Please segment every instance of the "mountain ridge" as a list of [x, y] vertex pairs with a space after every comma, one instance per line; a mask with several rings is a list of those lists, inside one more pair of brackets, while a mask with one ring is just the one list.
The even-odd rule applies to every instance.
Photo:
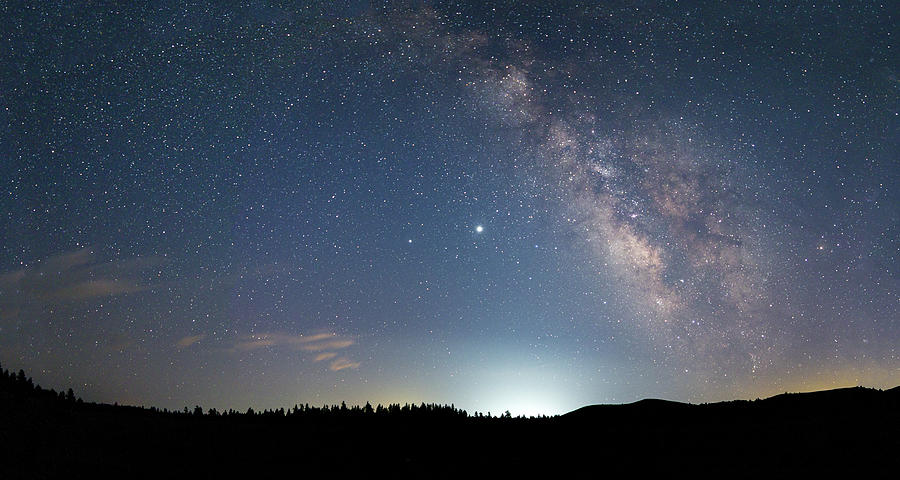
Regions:
[[597, 404], [584, 406], [561, 415], [560, 418], [568, 420], [586, 420], [596, 417], [615, 415], [629, 417], [637, 415], [649, 415], [661, 416], [678, 413], [697, 413], [718, 412], [725, 410], [770, 411], [774, 409], [783, 410], [787, 412], [797, 410], [816, 411], [824, 409], [833, 409], [837, 410], [868, 407], [900, 408], [900, 386], [883, 390], [869, 387], [855, 386], [807, 392], [787, 392], [756, 400], [729, 400], [696, 404], [655, 398], [643, 399], [634, 402], [619, 404]]

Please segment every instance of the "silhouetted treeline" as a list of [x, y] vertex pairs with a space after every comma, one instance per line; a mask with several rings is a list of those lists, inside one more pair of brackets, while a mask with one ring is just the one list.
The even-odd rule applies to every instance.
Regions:
[[32, 378], [27, 376], [25, 372], [20, 369], [17, 374], [0, 367], [0, 399], [6, 400], [19, 399], [54, 401], [66, 402], [70, 404], [83, 403], [81, 399], [76, 397], [72, 388], [68, 388], [65, 392], [61, 390], [58, 392], [53, 389], [45, 389], [38, 385], [34, 384]]
[[859, 387], [811, 393], [778, 395], [767, 399], [695, 405], [659, 400], [644, 400], [624, 405], [594, 405], [558, 417], [524, 418], [471, 414], [452, 405], [422, 404], [293, 406], [288, 408], [220, 412], [198, 406], [177, 410], [83, 403], [71, 389], [61, 392], [39, 388], [24, 372], [1, 371], [0, 376], [0, 478], [211, 478], [358, 477], [419, 478], [544, 477], [551, 478], [632, 477], [641, 472], [663, 477], [675, 473], [722, 478], [846, 475], [851, 478], [893, 478], [900, 441], [900, 387], [884, 391]]
[[[190, 413], [195, 416], [205, 415], [216, 417], [238, 416], [279, 417], [307, 417], [311, 418], [326, 417], [338, 418], [343, 417], [349, 418], [372, 417], [418, 417], [441, 418], [468, 418], [469, 414], [464, 410], [458, 409], [453, 405], [425, 404], [391, 404], [386, 406], [379, 404], [374, 407], [368, 402], [363, 406], [356, 405], [349, 407], [343, 401], [341, 405], [326, 405], [319, 407], [306, 404], [296, 404], [291, 408], [266, 409], [259, 411], [249, 408], [243, 412], [231, 409], [219, 412], [214, 408], [204, 411], [202, 407], [196, 405]], [[474, 417], [481, 418], [486, 416], [475, 412]], [[189, 413], [186, 407], [181, 413]]]
[[[348, 406], [343, 402], [339, 405], [312, 406], [308, 403], [297, 404], [289, 408], [255, 410], [251, 407], [244, 411], [231, 409], [220, 411], [214, 408], [205, 409], [198, 405], [191, 408], [185, 407], [181, 410], [170, 410], [166, 408], [125, 406], [88, 403], [84, 408], [105, 409], [114, 408], [132, 413], [141, 412], [158, 415], [228, 418], [285, 418], [319, 420], [350, 418], [376, 418], [454, 420], [471, 419], [488, 421], [493, 420], [500, 421], [553, 418], [548, 416], [530, 417], [519, 416], [513, 418], [509, 410], [498, 416], [493, 416], [489, 413], [474, 412], [470, 415], [466, 410], [456, 408], [454, 404], [446, 405], [432, 403], [378, 404], [374, 407], [368, 402], [363, 406]], [[84, 404], [83, 400], [76, 397], [71, 387], [66, 392], [42, 389], [22, 370], [15, 374], [3, 369], [0, 381], [0, 399], [13, 400], [39, 399], [64, 402], [68, 404]]]

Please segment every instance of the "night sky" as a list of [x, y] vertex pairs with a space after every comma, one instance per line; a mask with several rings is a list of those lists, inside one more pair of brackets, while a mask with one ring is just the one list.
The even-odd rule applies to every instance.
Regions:
[[0, 356], [4, 368], [24, 369], [43, 387], [72, 388], [87, 400], [162, 407], [267, 408], [307, 404], [435, 402], [483, 412], [560, 413], [585, 405], [653, 397], [699, 402], [856, 385], [882, 388], [900, 385], [900, 13], [893, 2], [694, 3], [690, 2], [418, 2], [405, 4], [276, 2], [129, 2], [125, 5], [11, 1], [0, 5]]

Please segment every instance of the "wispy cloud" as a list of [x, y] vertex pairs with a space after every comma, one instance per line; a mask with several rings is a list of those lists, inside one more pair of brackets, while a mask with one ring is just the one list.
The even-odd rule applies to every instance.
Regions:
[[99, 297], [138, 292], [146, 288], [125, 281], [109, 279], [100, 279], [98, 280], [90, 280], [81, 282], [61, 288], [53, 292], [55, 298], [61, 300], [79, 300], [94, 297]]
[[338, 357], [338, 351], [342, 351], [355, 344], [355, 339], [334, 333], [319, 333], [307, 335], [302, 334], [294, 335], [279, 333], [260, 333], [239, 337], [233, 345], [232, 351], [239, 352], [252, 351], [268, 347], [276, 347], [291, 348], [303, 352], [307, 352], [316, 354], [312, 357], [313, 362], [329, 361], [329, 370], [334, 371], [358, 368], [362, 363], [354, 361], [345, 356]]
[[199, 335], [186, 336], [180, 339], [176, 344], [179, 349], [183, 349], [189, 347], [202, 340], [207, 336], [204, 334], [197, 334]]
[[99, 298], [129, 294], [145, 291], [148, 287], [139, 280], [142, 273], [149, 268], [160, 266], [161, 260], [155, 257], [141, 257], [104, 261], [99, 260], [89, 249], [82, 249], [43, 259], [17, 270], [0, 273], [0, 314], [4, 317], [16, 315], [24, 311], [34, 311], [48, 306]]
[[354, 344], [353, 339], [333, 339], [335, 340], [325, 341], [300, 346], [301, 350], [312, 352], [341, 349], [345, 348]]
[[246, 351], [272, 346], [287, 346], [310, 352], [320, 352], [341, 349], [351, 346], [355, 343], [352, 338], [340, 336], [332, 333], [323, 333], [311, 335], [292, 335], [277, 333], [261, 333], [240, 337], [233, 347], [237, 350]]
[[355, 369], [360, 366], [360, 362], [354, 362], [344, 357], [341, 357], [334, 360], [329, 366], [329, 370], [334, 371], [338, 371], [346, 369]]
[[333, 352], [324, 352], [326, 353], [321, 353], [317, 355], [314, 359], [315, 362], [318, 362], [331, 359], [337, 356], [337, 353]]

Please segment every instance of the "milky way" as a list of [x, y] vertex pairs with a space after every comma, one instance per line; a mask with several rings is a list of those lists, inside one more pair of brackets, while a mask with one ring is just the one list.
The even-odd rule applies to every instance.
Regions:
[[[537, 93], [548, 91], [531, 79], [528, 69], [535, 66], [528, 45], [517, 41], [505, 56], [487, 58], [478, 51], [495, 51], [484, 32], [449, 33], [441, 30], [432, 11], [416, 18], [415, 27], [445, 47], [439, 60], [446, 65], [448, 56], [468, 76], [463, 81], [486, 121], [496, 123], [522, 137], [520, 156], [530, 163], [524, 170], [538, 171], [541, 195], [557, 199], [557, 213], [589, 248], [593, 268], [621, 285], [615, 296], [636, 308], [636, 318], [629, 322], [683, 366], [700, 368], [708, 375], [724, 375], [735, 370], [753, 372], [776, 361], [786, 339], [775, 328], [765, 263], [778, 260], [764, 257], [763, 248], [770, 243], [766, 232], [757, 225], [760, 214], [750, 185], [740, 185], [748, 172], [735, 172], [741, 153], [721, 151], [704, 140], [703, 133], [681, 126], [676, 118], [658, 117], [649, 122], [639, 116], [610, 112], [610, 118], [604, 118], [587, 106], [578, 105], [577, 92], [563, 93], [565, 107], [554, 112]], [[563, 65], [551, 61], [539, 66], [560, 76], [570, 76]], [[411, 38], [408, 29], [399, 36]]]

